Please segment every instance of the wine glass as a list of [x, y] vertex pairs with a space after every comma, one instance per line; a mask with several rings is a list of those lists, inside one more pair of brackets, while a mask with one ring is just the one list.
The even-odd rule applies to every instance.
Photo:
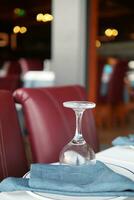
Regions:
[[81, 129], [82, 118], [83, 114], [86, 109], [90, 109], [95, 107], [95, 103], [86, 101], [69, 101], [63, 103], [64, 107], [71, 108], [74, 110], [76, 117], [76, 127], [75, 134], [72, 140], [66, 145], [64, 147], [60, 153], [59, 158], [60, 165], [61, 164], [76, 165], [76, 166], [80, 165], [89, 164], [95, 164], [96, 162], [95, 158], [95, 154], [93, 150], [88, 143], [84, 140]]

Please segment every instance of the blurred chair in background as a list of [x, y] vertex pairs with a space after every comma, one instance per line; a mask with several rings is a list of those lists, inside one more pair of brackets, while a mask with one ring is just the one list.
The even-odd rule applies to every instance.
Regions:
[[105, 96], [101, 95], [101, 91], [100, 91], [102, 79], [103, 69], [106, 63], [106, 58], [100, 57], [98, 58], [97, 73], [98, 74], [97, 81], [97, 102], [102, 102], [100, 103], [105, 102]]
[[4, 62], [0, 71], [0, 77], [3, 77], [11, 75], [18, 75], [20, 77], [22, 72], [21, 67], [18, 61], [16, 60], [9, 60]]
[[124, 80], [125, 76], [128, 68], [127, 61], [123, 60], [125, 61], [120, 60], [122, 61], [118, 61], [118, 63], [117, 63], [110, 80], [109, 84], [108, 97], [107, 101], [111, 103], [112, 105], [116, 105], [122, 103], [124, 103], [124, 85], [125, 87]]
[[45, 71], [44, 68], [45, 67], [44, 64], [43, 60], [30, 58], [22, 58], [18, 60], [21, 66], [22, 71], [22, 75], [21, 78], [23, 85], [23, 87], [30, 87], [28, 88], [35, 87], [43, 87], [52, 86], [54, 85], [55, 77], [54, 73], [51, 71]]
[[111, 79], [112, 76], [116, 67], [118, 61], [117, 59], [113, 57], [103, 58], [104, 57], [98, 59], [98, 77], [97, 98], [97, 106], [95, 110], [95, 115], [97, 126], [101, 127], [105, 126], [109, 128], [111, 127], [112, 121], [112, 109], [111, 104], [108, 100], [109, 87]]
[[125, 125], [126, 111], [125, 101], [124, 97], [125, 85], [124, 80], [126, 73], [128, 69], [128, 67], [127, 60], [119, 60], [111, 77], [111, 79], [109, 85], [108, 96], [108, 100], [106, 101], [110, 102], [110, 103], [112, 107], [112, 119], [113, 123], [118, 123], [123, 126]]
[[17, 75], [7, 75], [9, 76], [1, 77], [0, 78], [0, 89], [7, 90], [11, 92], [12, 92], [21, 86], [21, 82], [19, 76]]
[[[22, 75], [24, 75], [30, 71], [32, 70], [35, 71], [43, 70], [43, 61], [38, 59], [32, 59], [21, 58], [19, 61], [15, 60], [5, 61], [1, 70], [0, 71], [0, 89], [8, 90], [12, 92], [16, 89], [22, 86], [26, 87], [24, 86], [26, 85], [22, 82], [24, 81]], [[34, 83], [34, 80], [33, 81]], [[39, 80], [38, 81], [39, 83]]]
[[126, 114], [128, 123], [130, 122], [131, 124], [131, 117], [133, 116], [134, 110], [134, 61], [132, 60], [131, 59], [128, 63], [128, 70], [124, 79], [125, 87], [125, 95], [124, 93], [125, 100]]
[[26, 173], [28, 169], [24, 147], [19, 125], [18, 123], [17, 114], [15, 109], [15, 105], [13, 99], [12, 94], [7, 91], [1, 90], [0, 93], [0, 180], [1, 180], [9, 176], [21, 177], [22, 176]]
[[1, 70], [0, 71], [0, 89], [7, 90], [11, 92], [12, 92], [16, 89], [20, 87], [22, 85], [21, 80], [21, 70], [20, 65], [17, 60], [12, 60], [10, 61], [5, 61]]
[[[56, 162], [59, 160], [59, 154], [64, 145], [68, 143], [73, 136], [75, 127], [75, 116], [73, 110], [69, 109], [63, 107], [63, 102], [75, 100], [82, 101], [86, 100], [86, 93], [84, 88], [80, 86], [63, 86], [61, 87], [39, 88], [23, 88], [19, 89], [14, 92], [14, 97], [16, 101], [22, 105], [24, 112], [24, 116], [26, 124], [26, 127], [28, 131], [31, 148], [34, 162], [43, 162], [47, 163]], [[91, 145], [96, 152], [99, 150], [99, 145], [97, 136], [96, 132], [96, 128], [93, 115], [91, 110], [87, 110], [84, 114], [83, 119], [83, 133], [87, 142]]]
[[21, 67], [18, 61], [16, 60], [11, 60], [10, 62], [9, 60], [9, 65], [7, 69], [7, 75], [18, 75], [20, 78], [22, 71]]
[[[126, 60], [120, 60], [111, 56], [108, 60], [108, 63], [102, 64], [101, 66], [101, 70], [102, 74], [100, 73], [99, 72], [100, 80], [98, 88], [97, 97], [96, 117], [96, 121], [99, 126], [103, 126], [103, 124], [109, 128], [113, 126], [116, 121], [121, 121], [119, 122], [124, 123], [125, 119], [123, 112], [125, 112], [124, 97], [124, 87], [125, 89], [124, 79], [128, 66]], [[100, 68], [99, 64], [97, 68]]]
[[30, 58], [21, 58], [20, 57], [19, 62], [21, 66], [22, 72], [24, 74], [29, 71], [43, 70], [43, 60]]

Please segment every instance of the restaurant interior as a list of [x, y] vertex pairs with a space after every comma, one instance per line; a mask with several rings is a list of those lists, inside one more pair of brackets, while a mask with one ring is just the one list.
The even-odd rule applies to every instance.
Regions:
[[[10, 147], [14, 153], [16, 144], [18, 151], [8, 161], [4, 161], [0, 170], [5, 174], [0, 176], [1, 180], [8, 176], [6, 171], [3, 170], [6, 162], [16, 162], [18, 159], [18, 165], [21, 170], [13, 170], [14, 166], [10, 167], [9, 175], [15, 176], [23, 176], [27, 171], [32, 163], [47, 163], [56, 162], [59, 157], [59, 153], [65, 144], [70, 141], [75, 128], [75, 116], [73, 112], [69, 112], [67, 108], [73, 108], [77, 117], [76, 105], [66, 105], [63, 108], [63, 102], [68, 101], [87, 101], [96, 103], [95, 109], [94, 104], [88, 105], [80, 105], [86, 110], [82, 122], [82, 129], [85, 134], [86, 141], [90, 143], [95, 152], [112, 147], [112, 141], [119, 136], [127, 136], [134, 133], [134, 1], [128, 0], [40, 0], [36, 1], [32, 0], [27, 1], [21, 0], [1, 0], [0, 11], [0, 114], [0, 125], [5, 133], [4, 139], [0, 139], [0, 149], [2, 153], [3, 144], [7, 150]], [[23, 154], [23, 147], [26, 155], [20, 157], [19, 154]], [[85, 109], [94, 108], [90, 113]], [[10, 140], [15, 142], [10, 146]], [[56, 153], [51, 156], [51, 150]], [[12, 136], [7, 135], [11, 132]], [[78, 124], [78, 132], [80, 128]]]

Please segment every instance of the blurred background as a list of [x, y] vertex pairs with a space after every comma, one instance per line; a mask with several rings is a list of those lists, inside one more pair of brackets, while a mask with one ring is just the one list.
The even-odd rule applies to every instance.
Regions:
[[[52, 20], [51, 13], [51, 1], [47, 0], [43, 1], [44, 0], [36, 1], [19, 1], [13, 0], [12, 2], [8, 0], [4, 1], [4, 0], [1, 1], [0, 11], [1, 9], [0, 16], [0, 22], [1, 24], [0, 29], [1, 43], [4, 39], [5, 43], [1, 44], [0, 55], [1, 56], [1, 60], [6, 59], [18, 58], [23, 57], [32, 57], [39, 58], [43, 59], [52, 57], [51, 56], [51, 25], [50, 21]], [[42, 21], [40, 17], [36, 16], [40, 13], [45, 14], [50, 14], [48, 15], [47, 15], [43, 18], [44, 22]], [[6, 39], [7, 37], [7, 41], [6, 43]]]
[[86, 87], [88, 96], [88, 100], [96, 102], [96, 107], [94, 114], [98, 131], [100, 138], [101, 144], [106, 146], [111, 144], [112, 139], [119, 135], [126, 135], [134, 132], [134, 40], [134, 2], [130, 0], [40, 0], [36, 1], [32, 0], [27, 1], [23, 0], [1, 0], [0, 11], [0, 89], [6, 89], [12, 92], [19, 87], [48, 87], [62, 85], [80, 84]]

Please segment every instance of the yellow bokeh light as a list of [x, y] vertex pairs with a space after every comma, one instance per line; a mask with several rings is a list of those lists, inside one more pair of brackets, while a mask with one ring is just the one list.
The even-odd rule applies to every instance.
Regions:
[[53, 20], [53, 16], [52, 15], [47, 13], [43, 15], [44, 14], [40, 13], [36, 15], [36, 19], [38, 22], [42, 22], [40, 21], [45, 22], [52, 21]]
[[14, 11], [15, 14], [18, 14], [20, 12], [20, 8], [15, 8]]
[[98, 49], [101, 45], [101, 42], [98, 40], [96, 40], [96, 46]]
[[44, 16], [42, 13], [38, 13], [40, 14], [37, 14], [36, 19], [38, 21], [42, 21]]
[[16, 34], [20, 32], [20, 26], [16, 26], [13, 28], [13, 32]]
[[113, 33], [112, 31], [113, 30], [109, 28], [105, 30], [105, 34], [107, 37], [111, 37]]
[[117, 36], [118, 34], [118, 30], [116, 29], [112, 29], [112, 34], [113, 36]]
[[27, 32], [27, 28], [24, 26], [22, 27], [20, 27], [20, 33], [24, 34], [25, 33]]
[[111, 29], [109, 28], [105, 30], [105, 35], [108, 37], [116, 37], [118, 34], [118, 30], [116, 29]]
[[53, 16], [47, 13], [48, 14], [44, 14], [42, 21], [44, 22], [51, 21], [53, 20]]

